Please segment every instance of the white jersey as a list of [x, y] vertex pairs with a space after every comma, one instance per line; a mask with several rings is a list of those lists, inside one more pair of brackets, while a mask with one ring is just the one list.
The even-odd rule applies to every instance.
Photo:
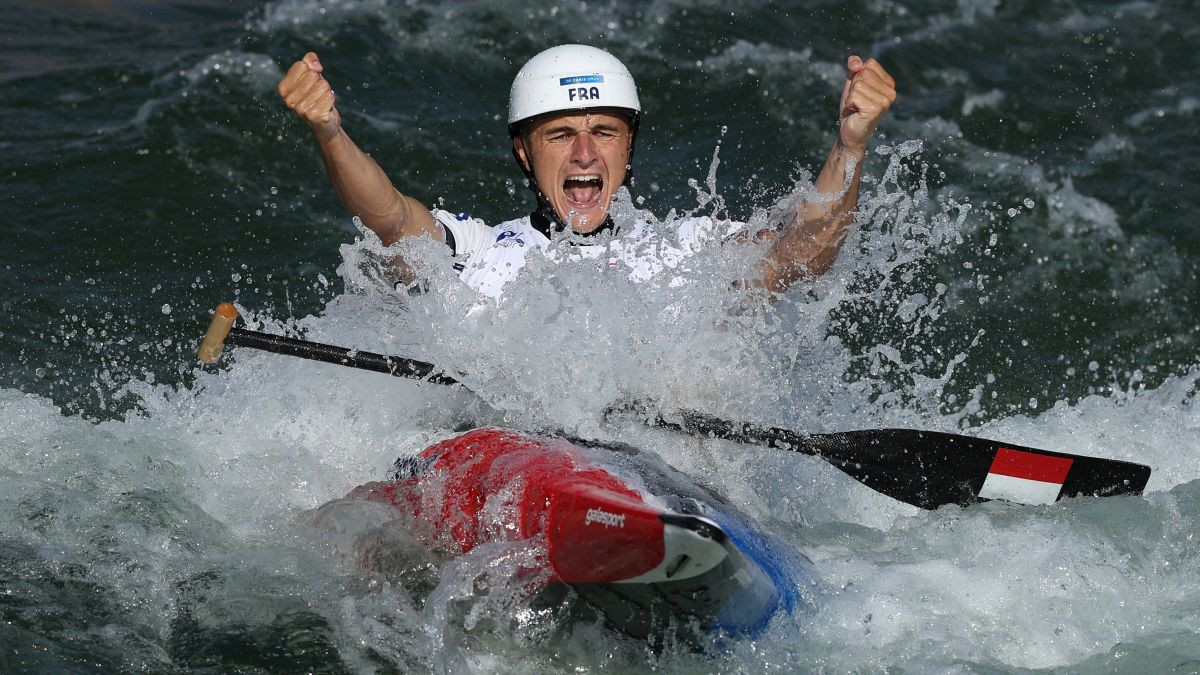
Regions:
[[[529, 216], [507, 221], [491, 228], [479, 219], [438, 209], [433, 211], [436, 221], [443, 226], [451, 239], [456, 260], [454, 266], [462, 280], [478, 292], [493, 298], [500, 297], [503, 286], [518, 275], [530, 251], [535, 251], [553, 261], [560, 257], [549, 248], [550, 240], [533, 225]], [[627, 267], [631, 281], [640, 282], [650, 279], [665, 269], [674, 269], [685, 259], [708, 243], [735, 233], [744, 227], [744, 223], [715, 220], [709, 217], [693, 217], [654, 226], [639, 218], [627, 232], [616, 235], [606, 244], [574, 246], [567, 259], [593, 259], [607, 257], [609, 267]]]

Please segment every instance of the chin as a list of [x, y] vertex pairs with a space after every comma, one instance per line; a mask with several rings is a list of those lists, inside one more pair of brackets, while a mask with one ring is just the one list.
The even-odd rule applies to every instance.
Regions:
[[595, 216], [588, 216], [585, 223], [582, 216], [577, 216], [571, 224], [572, 230], [580, 234], [586, 234], [595, 230], [601, 226], [607, 217], [607, 213], [601, 213]]
[[568, 224], [575, 233], [586, 234], [592, 232], [603, 224], [607, 218], [608, 214], [606, 209], [597, 209], [585, 211], [576, 211], [569, 207], [559, 211], [559, 218]]

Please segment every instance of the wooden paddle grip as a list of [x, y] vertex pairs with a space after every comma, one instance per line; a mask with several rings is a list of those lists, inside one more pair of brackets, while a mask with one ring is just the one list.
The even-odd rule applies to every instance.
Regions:
[[217, 308], [210, 324], [200, 344], [197, 354], [199, 360], [207, 364], [211, 364], [217, 361], [223, 348], [225, 340], [229, 333], [237, 316], [237, 311], [232, 303], [221, 303]]

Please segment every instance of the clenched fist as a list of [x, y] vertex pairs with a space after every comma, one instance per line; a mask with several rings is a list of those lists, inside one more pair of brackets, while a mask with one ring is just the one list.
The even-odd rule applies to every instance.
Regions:
[[294, 63], [279, 84], [277, 89], [287, 106], [308, 124], [319, 141], [324, 141], [336, 135], [341, 127], [341, 117], [334, 104], [335, 96], [328, 82], [322, 75], [323, 67], [316, 54], [309, 51], [301, 60]]
[[840, 103], [840, 138], [845, 147], [856, 152], [865, 151], [868, 140], [884, 114], [896, 99], [895, 81], [874, 58], [865, 62], [856, 55], [848, 58], [846, 79]]

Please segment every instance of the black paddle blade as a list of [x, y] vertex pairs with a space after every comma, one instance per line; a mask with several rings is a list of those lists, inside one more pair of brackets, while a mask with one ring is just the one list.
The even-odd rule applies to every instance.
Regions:
[[766, 445], [821, 457], [852, 477], [880, 493], [922, 508], [935, 509], [946, 504], [967, 505], [996, 498], [1026, 504], [1049, 504], [1065, 497], [1090, 496], [1139, 495], [1152, 473], [1148, 466], [1127, 462], [1048, 451], [949, 433], [900, 429], [884, 429], [805, 435], [783, 429], [738, 424], [686, 410], [678, 423], [659, 418], [655, 426], [691, 431], [729, 440]]

